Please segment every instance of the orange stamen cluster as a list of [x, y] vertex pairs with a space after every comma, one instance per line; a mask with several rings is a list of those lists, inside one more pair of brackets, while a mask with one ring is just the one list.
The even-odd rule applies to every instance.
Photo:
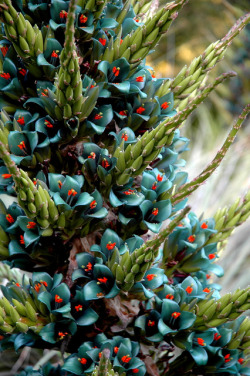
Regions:
[[104, 46], [105, 46], [107, 41], [106, 40], [105, 38], [99, 38], [99, 42]]
[[8, 73], [1, 73], [0, 76], [5, 79], [7, 80], [11, 78], [10, 74]]
[[205, 346], [206, 345], [204, 339], [203, 339], [199, 337], [197, 339], [198, 344], [202, 346]]
[[66, 332], [58, 332], [59, 339], [61, 340], [67, 335], [69, 334]]
[[147, 280], [150, 281], [154, 279], [157, 275], [155, 274], [148, 274], [146, 277]]
[[215, 258], [217, 256], [213, 253], [212, 253], [208, 255], [208, 258], [211, 260]]
[[94, 152], [91, 152], [89, 156], [88, 155], [88, 159], [95, 159], [96, 155]]
[[34, 288], [37, 293], [39, 292], [42, 285], [40, 283], [36, 283], [38, 284], [34, 285]]
[[21, 69], [19, 69], [19, 73], [23, 76], [25, 76], [27, 72], [27, 70], [23, 68]]
[[189, 242], [193, 243], [195, 240], [195, 235], [192, 235], [188, 237], [188, 242]]
[[175, 319], [176, 319], [182, 314], [179, 312], [174, 312], [170, 315]]
[[155, 325], [155, 321], [153, 321], [149, 320], [147, 325], [150, 327], [153, 327]]
[[20, 117], [17, 119], [17, 121], [20, 125], [24, 125], [25, 123], [24, 116]]
[[63, 19], [65, 18], [66, 19], [68, 15], [68, 13], [64, 10], [63, 10], [59, 13], [59, 17]]
[[107, 249], [109, 250], [113, 250], [113, 249], [116, 245], [115, 241], [114, 243], [109, 242], [106, 246]]
[[102, 113], [98, 113], [100, 114], [96, 114], [94, 117], [95, 120], [101, 120], [99, 119], [103, 118]]
[[123, 192], [125, 195], [131, 195], [135, 193], [135, 190], [129, 189], [128, 190]]
[[231, 361], [232, 359], [230, 356], [230, 354], [226, 354], [224, 357], [225, 364], [226, 363], [227, 363]]
[[186, 288], [186, 292], [189, 294], [192, 293], [193, 289], [191, 286], [189, 286]]
[[7, 46], [4, 46], [0, 47], [0, 49], [4, 57], [6, 56], [4, 55], [6, 55], [8, 51], [8, 47]]
[[78, 358], [78, 361], [83, 365], [85, 365], [87, 363], [87, 359], [85, 358]]
[[122, 362], [126, 363], [130, 363], [129, 362], [132, 358], [128, 356], [130, 355], [126, 355], [121, 358]]
[[141, 106], [136, 110], [136, 113], [141, 114], [145, 111], [145, 108]]
[[77, 193], [73, 188], [68, 191], [68, 196], [76, 196], [77, 194]]
[[167, 299], [173, 300], [174, 298], [175, 297], [171, 294], [168, 294], [164, 297]]
[[152, 215], [156, 216], [157, 215], [159, 211], [158, 208], [154, 208], [152, 212]]
[[46, 288], [48, 285], [46, 281], [40, 281], [40, 283], [38, 283], [34, 286], [34, 290], [35, 289], [37, 293], [39, 292], [42, 285], [44, 285]]
[[101, 163], [102, 167], [105, 168], [109, 167], [110, 165], [106, 158], [105, 157]]
[[105, 295], [101, 292], [99, 293], [97, 293], [96, 296], [99, 297], [103, 297]]
[[36, 223], [31, 221], [27, 223], [29, 224], [26, 226], [28, 229], [34, 229], [36, 227]]
[[120, 68], [118, 67], [113, 67], [112, 71], [115, 76], [115, 77], [119, 76], [120, 72]]
[[216, 341], [220, 339], [221, 337], [222, 336], [217, 333], [215, 333], [214, 336], [214, 340]]
[[97, 280], [101, 283], [105, 283], [103, 284], [107, 283], [108, 279], [105, 277], [101, 277], [103, 278], [97, 278]]
[[87, 272], [92, 270], [93, 266], [89, 261], [85, 269], [83, 269]]
[[203, 292], [209, 293], [210, 291], [210, 289], [209, 288], [205, 288], [204, 287]]
[[96, 200], [93, 200], [90, 204], [90, 208], [93, 209], [97, 206], [97, 204]]
[[40, 94], [43, 96], [49, 97], [48, 96], [48, 89], [44, 89], [42, 93]]
[[121, 138], [125, 140], [123, 141], [127, 141], [128, 139], [128, 135], [125, 133], [123, 133]]
[[165, 110], [166, 109], [169, 107], [170, 102], [164, 102], [163, 104], [162, 102], [161, 108]]
[[203, 229], [207, 229], [208, 227], [208, 226], [204, 221], [201, 225], [202, 230]]
[[50, 121], [46, 120], [45, 119], [45, 124], [47, 128], [53, 128], [53, 125]]
[[75, 309], [77, 312], [82, 311], [83, 306], [79, 304], [80, 305], [75, 306]]
[[123, 116], [127, 116], [127, 111], [125, 110], [123, 110], [119, 112], [119, 115]]
[[6, 220], [10, 223], [14, 223], [15, 221], [13, 217], [9, 214], [6, 215]]
[[4, 179], [8, 179], [12, 177], [12, 175], [10, 174], [5, 173], [7, 174], [2, 174], [2, 178]]
[[62, 303], [63, 301], [63, 300], [59, 295], [55, 295], [55, 302], [58, 303]]
[[52, 53], [51, 52], [51, 57], [55, 58], [59, 58], [59, 55], [58, 54], [54, 49]]
[[79, 18], [80, 23], [83, 24], [87, 22], [88, 18], [88, 17], [82, 14]]
[[21, 141], [19, 145], [16, 145], [22, 150], [26, 149], [26, 145], [24, 141]]

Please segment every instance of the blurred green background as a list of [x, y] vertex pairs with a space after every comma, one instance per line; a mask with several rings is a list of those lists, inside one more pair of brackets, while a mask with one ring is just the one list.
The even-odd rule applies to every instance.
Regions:
[[[182, 126], [181, 133], [190, 139], [190, 150], [182, 155], [187, 162], [185, 170], [189, 172], [190, 180], [198, 175], [207, 164], [211, 161], [222, 144], [234, 121], [246, 104], [250, 102], [250, 25], [248, 25], [235, 39], [227, 51], [225, 57], [209, 74], [208, 83], [221, 73], [230, 70], [234, 71], [239, 75], [219, 86]], [[181, 10], [177, 19], [154, 53], [149, 56], [148, 62], [154, 69], [157, 76], [173, 78], [185, 64], [189, 65], [192, 60], [203, 52], [209, 44], [223, 37], [236, 21], [240, 17], [250, 10], [250, 2], [246, 0], [190, 0], [188, 4]], [[248, 119], [222, 164], [212, 177], [190, 197], [190, 204], [197, 215], [213, 216], [217, 209], [233, 203], [239, 196], [243, 196], [250, 187], [250, 123]], [[219, 282], [223, 287], [223, 293], [239, 287], [244, 287], [250, 284], [249, 268], [250, 264], [250, 226], [249, 222], [236, 230], [223, 253], [219, 262], [226, 269], [226, 274]], [[160, 1], [160, 5], [164, 5], [165, 1]]]

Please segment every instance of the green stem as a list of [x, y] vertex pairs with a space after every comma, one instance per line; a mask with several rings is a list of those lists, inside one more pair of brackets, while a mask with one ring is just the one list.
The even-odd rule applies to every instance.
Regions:
[[175, 205], [191, 194], [194, 191], [206, 180], [208, 179], [215, 170], [220, 164], [222, 160], [225, 156], [229, 148], [232, 144], [237, 134], [237, 133], [246, 117], [250, 111], [250, 105], [247, 105], [240, 116], [230, 132], [224, 143], [222, 147], [218, 152], [213, 160], [201, 174], [192, 181], [183, 185], [176, 195], [173, 196], [172, 200], [172, 204]]

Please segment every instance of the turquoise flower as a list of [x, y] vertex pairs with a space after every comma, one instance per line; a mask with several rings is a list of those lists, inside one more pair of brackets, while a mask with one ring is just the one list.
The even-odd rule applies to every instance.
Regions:
[[146, 226], [149, 229], [153, 232], [157, 233], [159, 232], [162, 225], [162, 222], [168, 218], [171, 214], [172, 208], [170, 200], [164, 200], [153, 203], [148, 200], [146, 200], [139, 206], [142, 212], [143, 218], [143, 222]]
[[114, 249], [118, 249], [120, 254], [124, 254], [127, 249], [126, 245], [118, 235], [114, 231], [110, 229], [106, 229], [102, 236], [100, 245], [94, 244], [96, 245], [91, 246], [90, 250], [93, 252], [96, 252], [101, 254], [105, 262], [110, 258], [114, 250]]
[[82, 375], [86, 372], [87, 373], [92, 373], [94, 369], [95, 365], [95, 363], [89, 355], [89, 353], [92, 349], [93, 347], [93, 343], [91, 342], [86, 342], [80, 346], [77, 353], [71, 355], [66, 359], [62, 368], [63, 371], [66, 371], [74, 374], [75, 375]]
[[84, 179], [82, 175], [76, 175], [72, 177], [67, 175], [66, 177], [62, 175], [58, 174], [48, 173], [49, 186], [50, 192], [53, 198], [56, 205], [63, 210], [75, 210], [81, 213], [83, 212], [85, 207], [91, 203], [95, 199], [86, 192], [80, 192], [84, 182]]
[[99, 264], [95, 264], [93, 267], [93, 277], [94, 279], [87, 283], [83, 288], [83, 295], [85, 300], [94, 300], [102, 298], [114, 298], [120, 291], [116, 284], [115, 278], [110, 270], [107, 266]]
[[160, 333], [164, 336], [170, 333], [176, 333], [182, 330], [188, 329], [192, 326], [195, 321], [196, 317], [193, 313], [185, 311], [181, 311], [180, 307], [174, 300], [164, 299], [162, 304], [161, 311], [161, 319], [159, 320], [158, 327]]
[[53, 38], [48, 38], [46, 44], [46, 48], [43, 53], [39, 54], [37, 58], [37, 64], [42, 67], [47, 77], [53, 78], [55, 73], [58, 69], [60, 64], [60, 59], [59, 59], [62, 48], [61, 44], [55, 39]]
[[38, 136], [37, 132], [21, 131], [23, 132], [15, 131], [10, 131], [8, 138], [8, 142], [12, 160], [18, 165], [25, 163], [29, 165], [34, 164], [35, 160], [33, 159], [35, 158], [33, 154], [36, 147], [38, 143]]
[[18, 222], [19, 217], [25, 216], [23, 211], [17, 203], [13, 203], [7, 208], [5, 208], [4, 204], [0, 201], [1, 204], [0, 209], [0, 225], [3, 229], [6, 232], [12, 234], [16, 234], [18, 230], [19, 225]]

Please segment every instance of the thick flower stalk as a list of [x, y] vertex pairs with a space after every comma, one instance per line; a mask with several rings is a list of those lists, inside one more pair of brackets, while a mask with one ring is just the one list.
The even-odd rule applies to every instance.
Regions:
[[[201, 94], [193, 99], [188, 107], [183, 111], [181, 111], [170, 120], [166, 120], [161, 123], [153, 130], [145, 132], [141, 138], [134, 144], [129, 145], [124, 151], [124, 143], [116, 149], [114, 155], [117, 159], [116, 169], [114, 175], [114, 182], [119, 185], [122, 185], [128, 182], [130, 176], [136, 176], [142, 173], [158, 156], [164, 146], [166, 147], [171, 145], [174, 136], [174, 132], [178, 129], [187, 117], [205, 99], [213, 89], [227, 78], [234, 76], [234, 73], [230, 72], [228, 74], [224, 74], [218, 77], [214, 83], [204, 88]], [[248, 111], [247, 108], [243, 114], [243, 117], [247, 115]], [[174, 197], [174, 203], [179, 202]], [[239, 120], [240, 125], [244, 119]]]
[[[54, 225], [57, 221], [59, 214], [56, 206], [53, 200], [50, 196], [47, 190], [40, 185], [37, 187], [25, 171], [19, 170], [13, 161], [11, 160], [10, 155], [5, 146], [0, 141], [0, 155], [5, 163], [5, 164], [8, 169], [11, 176], [15, 182], [15, 188], [19, 198], [19, 204], [24, 210], [26, 214], [29, 218], [34, 219], [40, 224], [43, 229], [48, 229], [50, 225]], [[36, 222], [30, 221], [27, 228], [33, 228], [37, 226]], [[23, 141], [22, 148], [26, 147]]]
[[206, 330], [207, 328], [216, 327], [223, 324], [228, 321], [235, 319], [250, 308], [250, 287], [244, 290], [238, 289], [233, 294], [229, 293], [225, 295], [216, 301], [212, 299], [203, 301], [197, 304], [197, 307], [195, 311], [197, 317], [194, 324], [194, 328], [198, 330]]
[[125, 36], [127, 37], [122, 40], [119, 47], [119, 38], [114, 45], [114, 60], [121, 57], [125, 57], [131, 65], [132, 68], [135, 68], [140, 62], [143, 59], [147, 56], [149, 52], [158, 42], [163, 34], [166, 33], [174, 19], [177, 17], [177, 12], [188, 0], [178, 0], [170, 3], [163, 8], [158, 10], [152, 19], [147, 20], [144, 25], [140, 26], [132, 35]]
[[221, 296], [219, 284], [213, 282], [213, 275], [221, 277], [224, 271], [216, 262], [220, 255], [219, 246], [249, 215], [249, 194], [239, 203], [216, 213], [214, 218], [199, 219], [187, 203], [189, 195], [203, 183], [220, 164], [248, 112], [246, 107], [213, 161], [194, 181], [188, 182], [188, 173], [182, 169], [186, 162], [179, 155], [188, 149], [189, 140], [180, 134], [181, 125], [218, 85], [235, 76], [234, 72], [223, 73], [211, 84], [203, 85], [204, 76], [222, 57], [227, 47], [245, 25], [247, 17], [238, 21], [225, 38], [210, 46], [174, 79], [156, 77], [144, 60], [165, 34], [187, 0], [173, 0], [160, 8], [157, 1], [77, 0], [3, 0], [0, 5], [1, 28], [0, 43], [0, 261], [1, 298], [0, 303], [0, 351], [17, 351], [23, 347], [32, 347], [34, 352], [53, 348], [61, 360], [54, 365], [54, 357], [48, 362], [49, 351], [35, 364], [24, 368], [18, 376], [58, 376], [73, 375], [84, 376], [183, 375], [191, 372], [194, 376], [204, 374], [250, 374], [246, 367], [249, 341], [249, 322], [240, 315], [250, 307], [248, 288]]
[[79, 59], [76, 48], [74, 35], [75, 31], [74, 23], [75, 21], [76, 1], [71, 1], [67, 17], [65, 36], [65, 42], [64, 47], [60, 55], [60, 63], [61, 65], [58, 74], [56, 88], [56, 101], [57, 105], [55, 109], [56, 116], [60, 120], [64, 119], [64, 121], [70, 132], [73, 137], [77, 135], [79, 126], [79, 122], [86, 118], [91, 112], [95, 106], [97, 90], [95, 87], [89, 97], [83, 97], [82, 90], [82, 83], [79, 64]]
[[204, 183], [207, 178], [211, 175], [220, 164], [226, 153], [229, 148], [233, 142], [243, 122], [249, 113], [250, 111], [250, 105], [248, 105], [243, 111], [234, 125], [228, 136], [225, 141], [222, 147], [218, 152], [213, 160], [208, 166], [207, 168], [202, 171], [200, 175], [190, 182], [181, 187], [177, 193], [173, 196], [172, 200], [173, 204], [176, 204], [188, 196], [194, 191], [202, 184]]
[[177, 216], [171, 221], [167, 228], [162, 231], [153, 239], [149, 240], [140, 247], [130, 254], [128, 251], [120, 256], [118, 252], [114, 252], [108, 263], [109, 266], [116, 278], [117, 283], [122, 291], [127, 291], [131, 290], [135, 283], [141, 281], [147, 272], [153, 264], [158, 254], [159, 248], [164, 239], [170, 234], [186, 215], [191, 208], [187, 207]]
[[227, 49], [230, 45], [234, 37], [249, 23], [250, 15], [246, 14], [233, 26], [225, 37], [220, 40], [209, 45], [202, 55], [194, 59], [188, 67], [184, 66], [182, 70], [177, 75], [174, 80], [169, 80], [164, 82], [157, 92], [160, 97], [166, 94], [170, 91], [173, 91], [175, 99], [175, 105], [178, 106], [179, 110], [183, 110], [187, 106], [190, 101], [189, 96], [197, 90], [199, 91], [208, 73], [217, 63], [221, 61], [224, 56]]
[[235, 201], [236, 202], [229, 207], [226, 207], [217, 211], [214, 216], [215, 222], [215, 229], [217, 230], [217, 234], [212, 234], [207, 242], [207, 244], [215, 242], [222, 241], [226, 240], [232, 233], [236, 227], [240, 225], [246, 221], [250, 215], [250, 192], [247, 192], [242, 201], [240, 198]]
[[11, 41], [15, 49], [19, 56], [23, 58], [24, 63], [29, 70], [35, 77], [40, 77], [41, 71], [37, 65], [37, 56], [42, 53], [44, 48], [43, 37], [41, 30], [39, 29], [37, 25], [33, 26], [29, 21], [30, 20], [25, 19], [22, 13], [16, 11], [12, 4], [10, 0], [4, 0], [0, 5], [0, 16], [2, 21], [3, 21], [7, 38]]

